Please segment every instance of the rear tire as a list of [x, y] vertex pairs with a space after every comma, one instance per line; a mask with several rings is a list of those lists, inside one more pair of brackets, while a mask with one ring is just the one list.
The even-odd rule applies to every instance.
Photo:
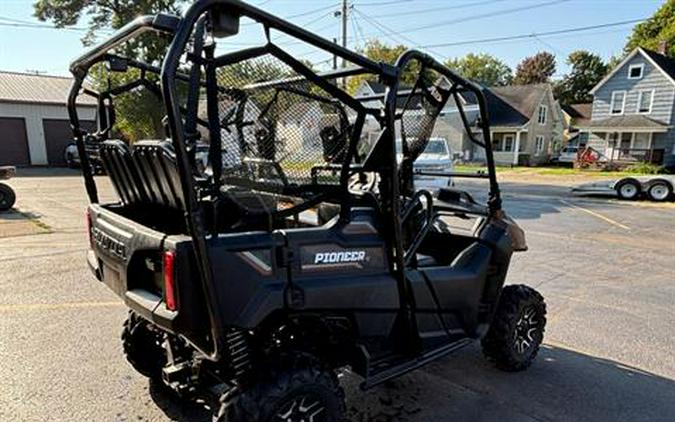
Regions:
[[268, 371], [266, 376], [244, 390], [240, 391], [236, 389], [227, 392], [220, 399], [221, 404], [213, 416], [213, 422], [270, 422], [274, 421], [305, 422], [343, 422], [345, 417], [345, 408], [344, 393], [333, 371], [321, 365], [319, 361], [307, 355], [295, 355], [274, 366]]
[[624, 179], [616, 185], [615, 189], [619, 198], [623, 200], [636, 200], [641, 193], [641, 184], [637, 180], [633, 179]]
[[673, 192], [673, 186], [665, 180], [656, 180], [651, 183], [647, 191], [647, 194], [650, 200], [657, 202], [663, 202], [667, 200], [672, 196]]
[[482, 341], [484, 355], [500, 369], [511, 372], [524, 370], [532, 364], [538, 352], [543, 339], [546, 321], [546, 306], [543, 298], [535, 289], [522, 285], [513, 285], [504, 287], [493, 321], [486, 335]]
[[0, 183], [0, 211], [6, 211], [12, 208], [15, 203], [16, 199], [16, 195], [13, 189], [9, 186], [3, 183]]
[[162, 345], [163, 341], [163, 336], [158, 332], [151, 329], [149, 323], [131, 311], [128, 317], [124, 323], [121, 338], [126, 359], [136, 371], [145, 376], [154, 380], [161, 380], [162, 369], [166, 364], [167, 360], [165, 350]]

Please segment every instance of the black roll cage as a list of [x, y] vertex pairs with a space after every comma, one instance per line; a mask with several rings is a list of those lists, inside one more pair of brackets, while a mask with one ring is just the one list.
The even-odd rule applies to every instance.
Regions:
[[[444, 176], [484, 178], [489, 180], [488, 213], [492, 215], [501, 209], [500, 193], [496, 178], [485, 96], [482, 87], [459, 76], [428, 55], [415, 50], [405, 52], [394, 65], [377, 62], [320, 37], [304, 29], [238, 0], [198, 0], [187, 9], [183, 17], [164, 14], [139, 17], [118, 30], [107, 40], [89, 50], [71, 63], [70, 70], [74, 77], [68, 99], [69, 116], [81, 161], [85, 187], [91, 203], [98, 203], [98, 193], [85, 148], [85, 137], [92, 136], [81, 128], [75, 102], [81, 92], [99, 98], [99, 114], [106, 109], [105, 102], [114, 92], [97, 93], [82, 87], [91, 66], [103, 61], [120, 59], [108, 51], [149, 30], [172, 35], [172, 41], [160, 68], [131, 59], [123, 59], [127, 65], [161, 76], [159, 88], [145, 78], [123, 89], [142, 85], [161, 96], [166, 107], [168, 128], [175, 148], [188, 232], [192, 238], [211, 326], [212, 348], [202, 351], [207, 358], [218, 361], [223, 349], [223, 332], [217, 295], [213, 289], [213, 276], [207, 250], [207, 236], [204, 213], [196, 194], [197, 188], [188, 154], [189, 140], [185, 125], [192, 131], [197, 121], [196, 116], [187, 116], [184, 124], [177, 94], [177, 79], [190, 84], [190, 92], [206, 87], [209, 127], [218, 114], [213, 108], [218, 88], [214, 76], [214, 69], [222, 65], [265, 54], [272, 54], [305, 78], [357, 111], [352, 138], [349, 143], [347, 157], [340, 166], [340, 191], [345, 205], [349, 204], [348, 181], [357, 166], [350, 164], [367, 114], [384, 124], [384, 134], [379, 139], [380, 151], [384, 151], [383, 181], [381, 189], [382, 213], [387, 220], [389, 252], [399, 291], [401, 311], [408, 327], [414, 327], [414, 298], [405, 274], [406, 253], [402, 245], [401, 189], [399, 178], [413, 178], [412, 165], [399, 167], [396, 160], [395, 129], [397, 99], [404, 94], [399, 92], [401, 71], [413, 60], [447, 78], [452, 84], [450, 93], [454, 98], [471, 141], [485, 148], [487, 174], [451, 173]], [[209, 46], [200, 46], [206, 53], [193, 63], [198, 75], [179, 72], [180, 59], [196, 25], [202, 31], [209, 17], [219, 13], [247, 17], [263, 25], [268, 39], [268, 44], [215, 57]], [[272, 28], [353, 63], [355, 67], [320, 74], [316, 73], [271, 42], [269, 36]], [[361, 74], [374, 74], [385, 84], [384, 113], [364, 107], [361, 101], [340, 88], [327, 82], [327, 78], [334, 79]], [[483, 143], [476, 139], [469, 128], [457, 90], [458, 86], [473, 93], [478, 100]], [[100, 125], [112, 126], [107, 112]], [[348, 206], [342, 206], [341, 217], [348, 218]], [[198, 74], [203, 66], [206, 77], [203, 81]], [[102, 137], [107, 136], [109, 128], [96, 133]], [[218, 151], [212, 150], [210, 156], [219, 159]], [[220, 143], [211, 142], [211, 147], [220, 149]], [[211, 133], [218, 138], [221, 132]]]

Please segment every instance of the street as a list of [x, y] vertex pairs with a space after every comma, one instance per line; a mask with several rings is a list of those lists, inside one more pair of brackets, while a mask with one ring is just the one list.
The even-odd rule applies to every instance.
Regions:
[[[343, 376], [350, 418], [355, 422], [408, 421], [671, 421], [675, 419], [675, 236], [675, 205], [573, 197], [563, 187], [507, 180], [502, 183], [506, 210], [526, 230], [530, 251], [515, 255], [507, 282], [531, 284], [545, 296], [549, 308], [545, 345], [533, 366], [526, 373], [501, 373], [482, 358], [479, 344], [472, 345], [417, 371], [362, 394], [358, 387], [359, 380], [350, 375]], [[87, 245], [84, 216], [86, 200], [81, 179], [75, 171], [34, 170], [9, 182], [17, 190], [17, 207], [21, 214], [0, 215], [0, 222], [7, 219], [25, 220], [26, 232], [0, 237], [0, 379], [0, 420], [43, 421], [210, 421], [210, 413], [200, 405], [175, 402], [131, 368], [123, 357], [119, 335], [127, 312], [121, 301], [91, 276], [83, 258]], [[109, 188], [102, 195], [110, 198]]]

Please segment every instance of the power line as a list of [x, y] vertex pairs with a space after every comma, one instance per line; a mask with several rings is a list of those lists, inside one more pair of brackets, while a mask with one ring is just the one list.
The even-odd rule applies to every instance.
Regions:
[[414, 0], [394, 0], [390, 1], [372, 2], [361, 3], [358, 3], [358, 6], [362, 7], [379, 6], [395, 4], [412, 2]]
[[389, 13], [380, 15], [375, 15], [371, 17], [378, 19], [399, 16], [407, 16], [412, 15], [429, 13], [433, 12], [442, 11], [462, 9], [481, 6], [495, 3], [507, 1], [508, 0], [483, 0], [476, 2], [456, 5], [439, 7], [418, 10], [414, 10], [402, 12]]
[[570, 33], [610, 27], [637, 23], [645, 21], [646, 17], [641, 19], [638, 19], [602, 24], [579, 27], [535, 33], [524, 34], [508, 36], [488, 38], [460, 41], [445, 43], [433, 44], [421, 46], [425, 48], [446, 47], [472, 44], [514, 40], [532, 38]]
[[[357, 13], [367, 21], [371, 23], [374, 26], [380, 29], [380, 31], [389, 37], [396, 42], [393, 36], [397, 36], [401, 39], [408, 43], [411, 43], [413, 47], [417, 47], [419, 44], [415, 42], [415, 41], [404, 35], [395, 31], [381, 23], [363, 13], [363, 12], [356, 10]], [[438, 55], [435, 51], [429, 50], [431, 52]]]
[[509, 9], [504, 9], [496, 11], [479, 14], [456, 18], [451, 20], [438, 22], [429, 25], [419, 26], [403, 29], [399, 32], [404, 32], [408, 33], [420, 31], [426, 29], [435, 28], [442, 25], [448, 25], [467, 22], [477, 20], [514, 13], [527, 10], [555, 5], [571, 1], [572, 0], [553, 0], [537, 4], [525, 6], [521, 6]]

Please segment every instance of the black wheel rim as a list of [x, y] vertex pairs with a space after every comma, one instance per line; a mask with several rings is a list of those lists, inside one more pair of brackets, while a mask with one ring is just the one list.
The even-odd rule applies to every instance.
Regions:
[[529, 306], [524, 309], [516, 324], [514, 332], [514, 348], [517, 353], [523, 355], [527, 354], [539, 341], [539, 319], [535, 306]]
[[302, 395], [293, 397], [286, 401], [279, 409], [274, 420], [278, 422], [323, 422], [327, 421], [326, 408], [322, 400], [315, 395], [310, 394], [308, 395]]

